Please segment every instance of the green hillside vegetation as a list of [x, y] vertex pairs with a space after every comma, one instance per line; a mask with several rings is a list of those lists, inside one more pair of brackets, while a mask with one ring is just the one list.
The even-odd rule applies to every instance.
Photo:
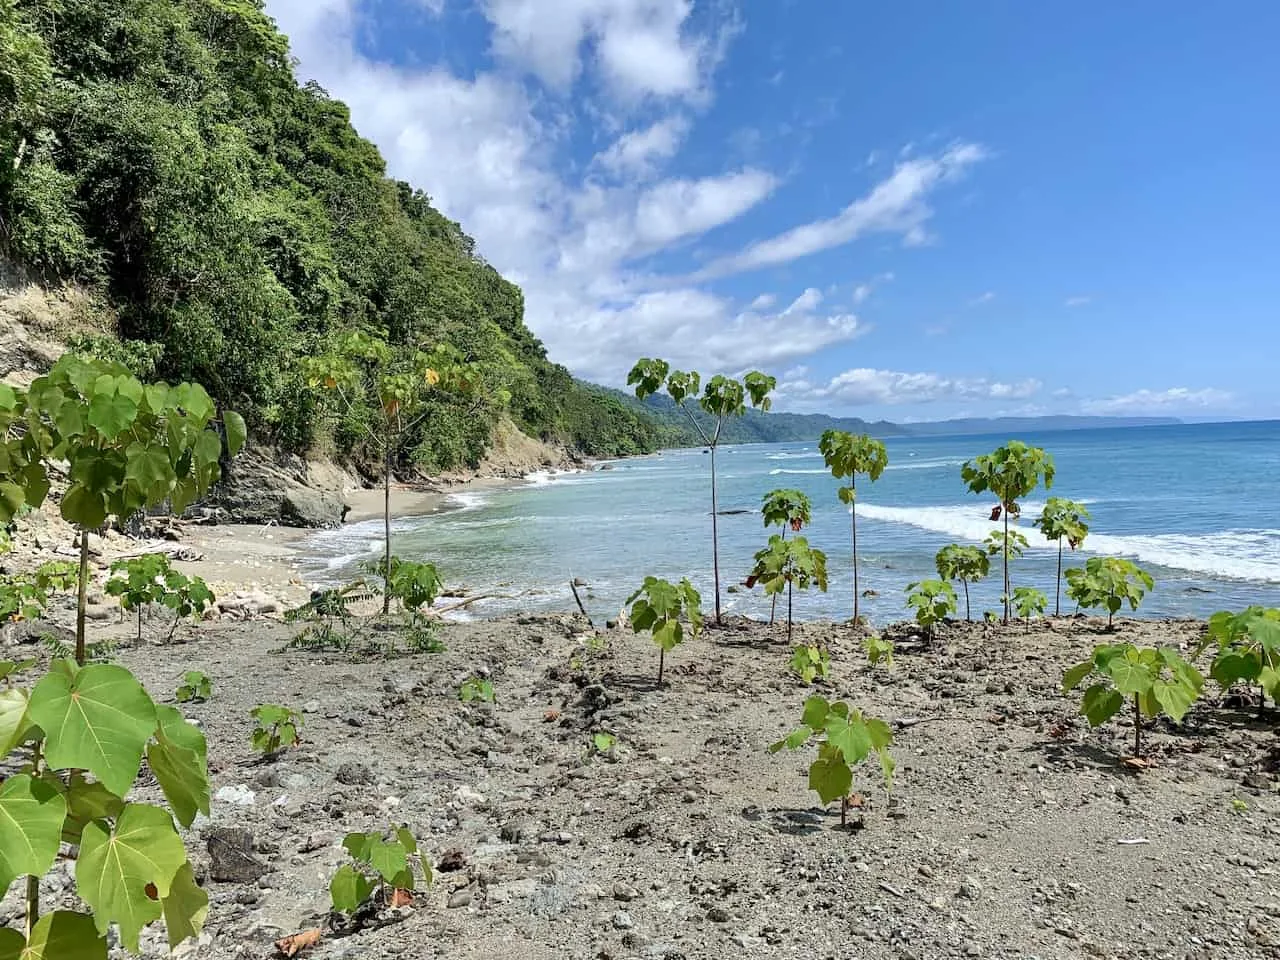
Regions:
[[286, 39], [253, 0], [0, 0], [0, 256], [47, 284], [76, 280], [94, 291], [116, 335], [77, 345], [129, 364], [141, 375], [203, 383], [217, 400], [245, 413], [255, 437], [290, 451], [333, 443], [298, 365], [336, 331], [363, 328], [404, 349], [449, 343], [482, 367], [487, 403], [478, 411], [441, 398], [401, 454], [428, 471], [473, 463], [484, 453], [494, 423], [505, 411], [523, 431], [588, 455], [630, 454], [655, 449], [658, 432], [639, 412], [607, 394], [580, 386], [523, 324], [523, 294], [480, 257], [470, 236], [433, 207], [427, 194], [387, 177], [384, 159], [351, 125], [348, 109], [315, 84], [297, 85]]
[[[885, 421], [869, 422], [855, 417], [836, 417], [820, 414], [799, 414], [748, 409], [743, 416], [726, 420], [723, 431], [723, 442], [731, 444], [800, 441], [816, 441], [826, 430], [833, 429], [859, 434], [867, 433], [877, 437], [904, 436], [908, 431], [897, 425]], [[652, 422], [662, 447], [697, 446], [702, 442], [685, 414], [678, 410], [671, 398], [657, 394], [639, 402], [632, 394], [596, 387], [602, 395], [615, 398], [628, 409], [639, 412]]]

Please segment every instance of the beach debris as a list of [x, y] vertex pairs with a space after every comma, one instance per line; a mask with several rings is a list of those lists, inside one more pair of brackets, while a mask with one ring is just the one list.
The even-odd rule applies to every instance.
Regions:
[[1123, 845], [1127, 846], [1132, 845], [1145, 845], [1151, 843], [1146, 837], [1138, 837], [1136, 838], [1120, 838], [1115, 841], [1117, 845]]
[[239, 619], [247, 619], [281, 612], [283, 608], [279, 600], [262, 591], [238, 591], [228, 596], [220, 597], [215, 604], [220, 614]]
[[[290, 935], [276, 941], [274, 945], [279, 955], [287, 958], [291, 958], [318, 944], [322, 938], [322, 932], [318, 927]], [[396, 891], [397, 895], [403, 891]]]

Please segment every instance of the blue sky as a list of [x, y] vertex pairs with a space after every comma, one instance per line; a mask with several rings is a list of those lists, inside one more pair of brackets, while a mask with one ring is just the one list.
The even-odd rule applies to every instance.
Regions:
[[778, 407], [900, 419], [1039, 413], [1158, 414], [1200, 419], [1280, 416], [1280, 317], [1279, 58], [1280, 4], [964, 2], [828, 3], [796, 0], [267, 0], [267, 9], [291, 37], [301, 72], [350, 104], [356, 128], [381, 146], [393, 174], [424, 189], [477, 239], [479, 252], [526, 290], [526, 319], [557, 359], [588, 378], [617, 385], [637, 356], [658, 355], [705, 372], [764, 369], [780, 379]]

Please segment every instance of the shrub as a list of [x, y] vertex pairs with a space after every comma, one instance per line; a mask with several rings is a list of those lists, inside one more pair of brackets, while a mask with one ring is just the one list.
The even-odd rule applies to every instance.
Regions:
[[418, 873], [428, 886], [434, 877], [427, 857], [419, 852], [417, 841], [406, 827], [400, 827], [392, 831], [389, 840], [382, 832], [350, 833], [344, 838], [343, 845], [356, 863], [341, 866], [331, 880], [330, 891], [333, 910], [352, 915], [372, 899], [390, 906], [387, 890], [411, 893], [417, 889]]
[[1109, 557], [1095, 557], [1088, 560], [1084, 568], [1067, 569], [1068, 594], [1083, 609], [1105, 608], [1108, 613], [1107, 630], [1114, 629], [1114, 616], [1126, 601], [1135, 612], [1148, 591], [1154, 588], [1154, 579], [1129, 560]]
[[1280, 609], [1252, 606], [1239, 613], [1221, 611], [1210, 617], [1205, 639], [1196, 653], [1197, 657], [1208, 647], [1216, 647], [1210, 675], [1225, 692], [1236, 683], [1258, 683], [1264, 699], [1269, 696], [1274, 703], [1280, 703]]
[[302, 725], [302, 717], [292, 709], [283, 706], [268, 704], [263, 704], [251, 709], [250, 714], [257, 723], [251, 735], [251, 742], [254, 749], [266, 756], [272, 756], [284, 749], [297, 746], [300, 741], [299, 730]]
[[695, 639], [702, 632], [703, 618], [700, 606], [700, 596], [688, 580], [683, 578], [678, 586], [651, 576], [645, 578], [643, 585], [625, 601], [631, 606], [630, 616], [634, 633], [648, 631], [660, 651], [657, 684], [662, 685], [666, 654], [685, 640], [685, 629], [681, 617], [688, 621], [688, 639]]
[[1029, 633], [1031, 617], [1043, 617], [1047, 607], [1047, 598], [1043, 592], [1034, 588], [1023, 586], [1014, 589], [1014, 605], [1019, 617], [1024, 620]]
[[459, 688], [459, 699], [464, 703], [479, 701], [491, 703], [495, 702], [495, 693], [492, 683], [487, 679], [476, 677], [470, 677], [463, 681]]
[[212, 681], [206, 674], [200, 671], [187, 671], [184, 676], [183, 683], [176, 689], [175, 698], [178, 702], [201, 702], [206, 701], [212, 696]]
[[1060, 615], [1063, 545], [1064, 539], [1073, 551], [1083, 544], [1088, 534], [1090, 514], [1085, 505], [1063, 498], [1049, 497], [1036, 524], [1046, 538], [1057, 543], [1058, 548], [1057, 569], [1055, 580], [1055, 616]]
[[755, 565], [744, 583], [750, 590], [758, 583], [763, 585], [766, 595], [775, 596], [785, 589], [787, 593], [787, 639], [791, 640], [793, 629], [792, 588], [806, 590], [812, 585], [825, 592], [827, 588], [826, 554], [810, 546], [806, 538], [797, 536], [789, 541], [775, 534], [770, 538], [768, 546], [755, 554]]
[[1153, 717], [1162, 713], [1178, 724], [1200, 695], [1203, 687], [1202, 675], [1172, 647], [1140, 648], [1128, 643], [1096, 646], [1091, 658], [1064, 671], [1063, 692], [1069, 693], [1090, 677], [1097, 679], [1083, 694], [1080, 710], [1092, 727], [1098, 727], [1116, 714], [1128, 699], [1132, 702], [1135, 731], [1134, 757], [1141, 757], [1141, 724], [1143, 716]]
[[817, 644], [800, 643], [794, 646], [790, 663], [791, 672], [806, 684], [812, 684], [816, 681], [824, 681], [830, 678], [831, 672], [830, 654], [825, 648]]
[[995, 520], [1003, 519], [1004, 538], [1001, 542], [1003, 565], [1003, 622], [1007, 625], [1011, 617], [1012, 589], [1010, 577], [1009, 520], [1020, 515], [1019, 500], [1033, 492], [1042, 480], [1046, 489], [1052, 488], [1055, 472], [1053, 458], [1040, 448], [1030, 446], [1020, 441], [1011, 441], [990, 454], [981, 456], [964, 464], [961, 471], [962, 478], [972, 492], [978, 494], [989, 492], [997, 496], [998, 506], [990, 519]]
[[988, 553], [978, 546], [951, 544], [941, 549], [935, 557], [935, 563], [940, 578], [944, 580], [962, 582], [966, 604], [966, 622], [971, 620], [969, 584], [984, 579], [990, 572], [990, 562]]
[[801, 726], [787, 737], [771, 745], [768, 752], [776, 753], [785, 748], [798, 749], [817, 737], [818, 755], [809, 768], [809, 788], [816, 792], [824, 805], [841, 799], [841, 826], [846, 825], [848, 798], [852, 788], [852, 768], [867, 759], [874, 753], [879, 760], [886, 789], [891, 789], [895, 763], [888, 750], [894, 737], [886, 722], [865, 716], [842, 701], [832, 703], [818, 695], [807, 699], [804, 707]]
[[849, 485], [838, 489], [839, 500], [850, 508], [853, 567], [854, 622], [859, 620], [860, 596], [856, 515], [857, 500], [856, 481], [858, 474], [865, 474], [871, 482], [878, 480], [889, 463], [886, 447], [882, 442], [864, 434], [856, 436], [844, 431], [828, 430], [820, 438], [819, 447], [826, 465], [836, 479], [848, 479]]
[[863, 646], [868, 656], [869, 663], [873, 666], [883, 661], [886, 668], [893, 669], [895, 648], [894, 641], [877, 636], [867, 636], [863, 642]]
[[153, 553], [117, 561], [110, 567], [114, 575], [106, 584], [105, 589], [108, 595], [119, 597], [122, 609], [126, 611], [136, 611], [138, 641], [142, 639], [142, 619], [144, 609], [153, 604], [163, 605], [175, 613], [167, 637], [172, 638], [179, 622], [186, 617], [199, 618], [213, 603], [214, 595], [204, 580], [198, 576], [190, 577], [171, 567], [168, 557], [163, 554]]
[[906, 589], [908, 606], [915, 609], [915, 619], [931, 638], [935, 625], [943, 621], [956, 611], [957, 597], [949, 583], [939, 580], [925, 580], [909, 584]]

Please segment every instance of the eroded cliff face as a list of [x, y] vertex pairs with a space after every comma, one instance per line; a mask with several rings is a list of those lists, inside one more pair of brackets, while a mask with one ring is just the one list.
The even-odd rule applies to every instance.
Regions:
[[[226, 465], [224, 478], [205, 502], [191, 509], [227, 522], [323, 528], [341, 525], [348, 510], [347, 493], [371, 484], [373, 480], [329, 457], [288, 454], [267, 446], [251, 444], [233, 463]], [[22, 387], [44, 372], [63, 354], [66, 340], [76, 335], [114, 336], [112, 318], [83, 290], [71, 285], [51, 289], [32, 282], [4, 261], [0, 261], [0, 380]], [[457, 470], [436, 476], [413, 474], [397, 477], [400, 482], [451, 485], [479, 477], [518, 477], [542, 470], [570, 466], [573, 460], [563, 448], [529, 437], [504, 416], [494, 428], [492, 445], [477, 468]]]

